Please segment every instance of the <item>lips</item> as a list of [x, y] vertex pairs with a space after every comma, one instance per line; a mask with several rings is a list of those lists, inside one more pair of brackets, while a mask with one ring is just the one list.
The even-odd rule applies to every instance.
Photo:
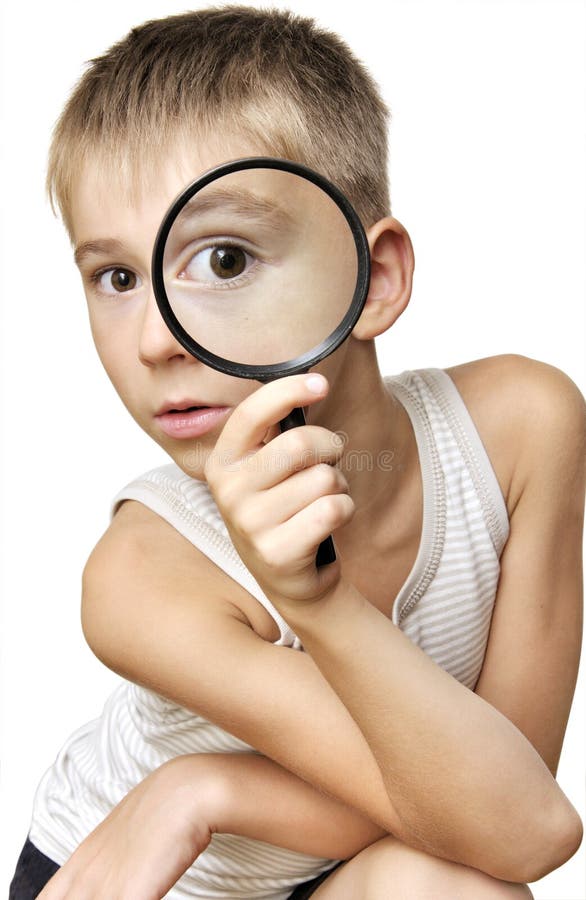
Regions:
[[162, 431], [169, 437], [182, 440], [183, 439], [200, 437], [218, 426], [222, 425], [231, 408], [227, 406], [217, 406], [203, 405], [192, 400], [178, 401], [171, 401], [164, 404], [155, 416], [155, 420]]
[[175, 401], [171, 401], [163, 405], [155, 414], [156, 417], [168, 413], [174, 413], [190, 411], [208, 407], [210, 404], [205, 404], [198, 401], [187, 399], [189, 400]]

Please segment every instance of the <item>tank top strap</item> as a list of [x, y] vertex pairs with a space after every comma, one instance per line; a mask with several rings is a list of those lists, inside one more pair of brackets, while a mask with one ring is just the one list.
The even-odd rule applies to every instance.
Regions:
[[403, 373], [387, 380], [389, 389], [406, 410], [413, 425], [420, 460], [423, 485], [423, 522], [422, 539], [415, 562], [393, 605], [392, 621], [415, 643], [442, 668], [473, 691], [483, 664], [500, 575], [500, 557], [509, 534], [509, 525], [506, 505], [488, 455], [465, 404], [448, 374], [441, 369], [422, 369]]
[[301, 645], [299, 639], [272, 604], [240, 558], [207, 484], [187, 476], [176, 464], [169, 464], [148, 471], [129, 483], [117, 493], [111, 502], [110, 517], [114, 516], [118, 508], [124, 500], [135, 500], [142, 503], [163, 518], [221, 569], [259, 601], [275, 621], [281, 634], [275, 644], [299, 649]]
[[[454, 382], [444, 370], [439, 368], [426, 368], [402, 373], [398, 378], [419, 400], [432, 427], [440, 456], [451, 449], [444, 437], [447, 427], [451, 439], [456, 445], [473, 482], [494, 548], [499, 558], [509, 535], [509, 520], [504, 498], [489, 457], [472, 418]], [[440, 421], [444, 429], [437, 427]]]

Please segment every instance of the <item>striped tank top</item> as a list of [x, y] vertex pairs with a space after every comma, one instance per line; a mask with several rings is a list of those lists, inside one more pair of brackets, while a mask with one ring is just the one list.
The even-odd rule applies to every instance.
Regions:
[[[442, 369], [421, 369], [385, 379], [387, 387], [406, 410], [414, 427], [423, 481], [423, 525], [419, 549], [413, 567], [396, 598], [391, 620], [442, 668], [471, 690], [475, 687], [484, 658], [500, 570], [499, 559], [509, 532], [506, 506], [491, 464], [470, 416], [453, 382]], [[152, 691], [122, 679], [99, 716], [73, 733], [41, 780], [34, 799], [30, 839], [46, 855], [62, 866], [79, 844], [135, 785], [172, 756], [197, 752], [250, 752], [254, 749], [222, 729]], [[223, 898], [285, 900], [296, 885], [330, 868], [334, 861], [284, 850], [262, 842], [234, 835], [214, 835], [210, 845], [165, 896], [171, 898]], [[140, 501], [165, 519], [260, 602], [275, 619], [281, 633], [275, 644], [301, 650], [300, 641], [268, 600], [238, 556], [206, 484], [192, 479], [173, 464], [154, 469], [127, 485], [113, 500], [112, 513], [125, 498]]]

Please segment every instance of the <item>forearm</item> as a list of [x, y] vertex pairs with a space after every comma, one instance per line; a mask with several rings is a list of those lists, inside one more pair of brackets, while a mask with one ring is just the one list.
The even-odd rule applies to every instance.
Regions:
[[518, 879], [520, 860], [530, 871], [549, 870], [562, 863], [552, 856], [560, 852], [556, 825], [567, 827], [573, 808], [528, 740], [505, 716], [445, 672], [351, 586], [343, 581], [324, 600], [311, 604], [289, 604], [283, 613], [360, 728], [379, 765], [390, 798], [400, 818], [404, 831], [396, 836], [435, 855], [470, 865], [502, 879]]
[[190, 754], [172, 758], [135, 785], [79, 845], [42, 891], [41, 896], [47, 900], [65, 900], [72, 897], [164, 897], [208, 846], [215, 832], [239, 834], [311, 855], [335, 859], [351, 856], [380, 836], [380, 830], [342, 805], [328, 799], [268, 759], [250, 754]]
[[236, 834], [262, 841], [297, 852], [332, 859], [347, 859], [387, 833], [382, 829], [348, 806], [326, 795], [266, 757], [253, 754], [192, 754], [175, 758], [167, 765], [176, 766], [177, 776], [193, 799], [193, 816], [200, 817], [202, 813], [202, 784], [207, 800], [205, 806], [206, 823], [212, 832]]

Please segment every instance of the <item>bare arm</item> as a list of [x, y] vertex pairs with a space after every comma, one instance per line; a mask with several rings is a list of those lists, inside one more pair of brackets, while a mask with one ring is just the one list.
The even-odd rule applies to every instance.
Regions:
[[[586, 413], [583, 399], [567, 375], [545, 364], [521, 357], [501, 357], [486, 361], [482, 375], [495, 385], [491, 396], [479, 395], [473, 363], [450, 372], [475, 418], [492, 459], [509, 451], [514, 439], [519, 457], [508, 487], [512, 539], [507, 543], [501, 558], [500, 588], [492, 619], [489, 643], [475, 692], [504, 713], [527, 736], [555, 777], [576, 682], [581, 651], [583, 608], [582, 545], [586, 451]], [[493, 422], [502, 412], [502, 406], [520, 410], [514, 436], [495, 428]]]
[[358, 727], [308, 654], [277, 646], [260, 637], [240, 610], [251, 597], [160, 517], [136, 501], [125, 501], [85, 566], [83, 585], [82, 624], [90, 648], [109, 668], [212, 721], [311, 784], [356, 809], [389, 832], [400, 826], [384, 788], [380, 772]]
[[[408, 844], [434, 855], [472, 866], [503, 880], [534, 881], [561, 864], [575, 852], [581, 839], [579, 818], [533, 746], [508, 718], [441, 669], [350, 585], [342, 582], [319, 608], [294, 614], [283, 608], [304, 645], [357, 723], [377, 761], [401, 823], [399, 837]], [[368, 646], [368, 654], [357, 653], [358, 646]]]
[[[306, 404], [310, 383], [301, 377], [248, 397], [227, 423], [215, 448], [221, 453], [230, 448], [233, 460], [244, 460], [229, 470], [217, 455], [209, 458], [205, 473], [238, 550], [269, 597], [296, 632], [326, 678], [357, 723], [379, 765], [388, 794], [401, 821], [403, 839], [427, 851], [476, 867], [505, 880], [534, 880], [564, 862], [579, 845], [583, 826], [530, 741], [504, 715], [442, 671], [344, 578], [339, 563], [316, 570], [312, 554], [318, 541], [330, 532], [351, 522], [353, 501], [332, 479], [326, 489], [319, 467], [308, 465], [302, 479], [291, 473], [322, 452], [331, 436], [325, 429], [305, 428], [275, 438], [269, 447], [258, 445], [259, 436], [293, 403]], [[500, 414], [517, 444], [509, 452], [521, 481], [523, 494], [530, 492], [564, 508], [583, 508], [584, 404], [575, 386], [557, 370], [543, 365], [538, 375], [549, 380], [546, 388], [532, 376], [525, 379], [536, 398], [541, 432], [562, 447], [577, 482], [570, 502], [547, 491], [555, 465], [541, 458], [535, 463], [534, 425], [523, 404], [519, 415], [508, 411], [501, 398]], [[528, 602], [526, 567], [535, 570], [537, 582], [548, 565], [560, 565], [553, 555], [537, 560], [523, 559], [521, 536], [544, 530], [533, 518], [534, 505], [519, 501], [511, 524], [510, 547], [516, 547], [517, 570], [507, 589], [500, 585], [497, 604], [520, 592]], [[275, 451], [290, 459], [284, 478], [264, 474]], [[575, 550], [581, 546], [580, 517], [573, 516], [563, 539]], [[285, 476], [291, 489], [286, 516], [269, 497], [280, 497]], [[574, 564], [572, 582], [581, 577]], [[519, 385], [513, 382], [510, 389], [518, 394]], [[565, 379], [563, 392], [557, 378]]]
[[[350, 592], [336, 595], [337, 623], [328, 646], [313, 633], [311, 622], [299, 619], [299, 611], [287, 611], [295, 628], [299, 630], [330, 682], [322, 678], [311, 658], [260, 641], [228, 600], [238, 588], [152, 514], [130, 502], [124, 506], [88, 568], [83, 628], [93, 649], [110, 667], [219, 723], [286, 767], [355, 807], [400, 838], [509, 880], [533, 880], [560, 864], [575, 850], [578, 829], [575, 812], [524, 735], [490, 704], [466, 690], [418, 650], [382, 616]], [[350, 637], [369, 665], [353, 670], [343, 651]], [[149, 628], [129, 627], [146, 609], [157, 636], [156, 648], [149, 641]], [[210, 644], [214, 644], [215, 671], [225, 673], [212, 683], [200, 676], [211, 669]], [[383, 715], [376, 727], [360, 708], [359, 704]], [[142, 573], [132, 586], [124, 587], [124, 572]], [[259, 698], [263, 716], [245, 700], [252, 695]], [[465, 753], [470, 720], [474, 723], [474, 741]], [[438, 753], [447, 780], [436, 777]], [[421, 738], [439, 735], [439, 749]], [[436, 699], [444, 715], [432, 719]], [[195, 598], [192, 585], [197, 583], [205, 599]], [[293, 746], [286, 736], [292, 732], [301, 738]], [[505, 606], [508, 597], [501, 589], [497, 602]], [[388, 630], [388, 643], [378, 640], [383, 628]], [[145, 672], [144, 659], [148, 648], [150, 673]], [[430, 792], [420, 790], [422, 772]], [[292, 701], [285, 708], [279, 699], [285, 694]], [[464, 801], [468, 816], [458, 815]], [[449, 793], [456, 783], [460, 794]], [[471, 778], [462, 778], [462, 767]]]
[[131, 896], [137, 900], [156, 900], [164, 896], [208, 845], [214, 832], [242, 835], [301, 853], [335, 859], [349, 857], [380, 836], [380, 830], [341, 803], [326, 797], [270, 760], [251, 754], [190, 754], [173, 758], [136, 785], [78, 847], [41, 892], [42, 900], [65, 900], [73, 896], [90, 896], [94, 899]]
[[[209, 825], [213, 832], [241, 835], [305, 854], [333, 859], [347, 859], [387, 833], [346, 805], [322, 793], [268, 758], [251, 754], [214, 754], [205, 756], [205, 764], [215, 786], [215, 806], [209, 817]], [[192, 768], [196, 774], [195, 784], [201, 781], [201, 753], [177, 758], [182, 761], [186, 789], [193, 789], [193, 798], [197, 808], [198, 795], [191, 774]]]

